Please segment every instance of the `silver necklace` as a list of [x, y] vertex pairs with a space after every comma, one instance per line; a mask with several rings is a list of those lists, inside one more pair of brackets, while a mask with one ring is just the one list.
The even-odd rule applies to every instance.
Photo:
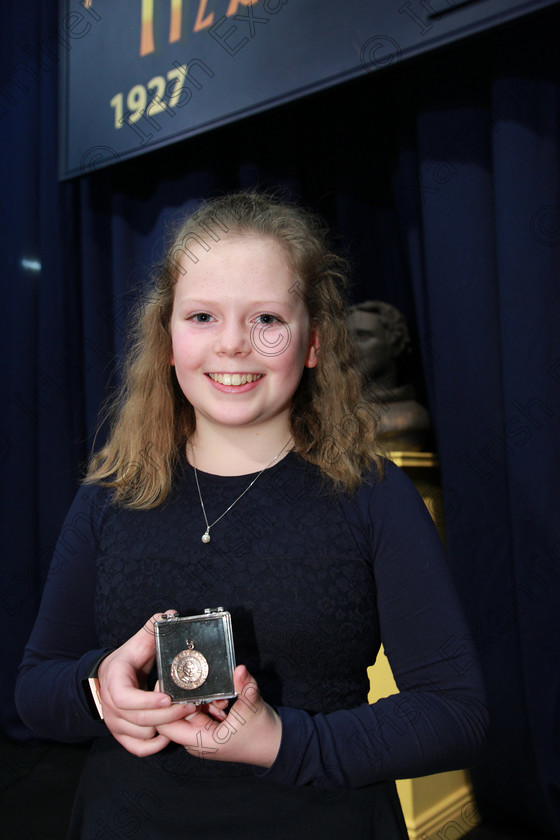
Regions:
[[270, 462], [256, 475], [245, 489], [219, 517], [209, 524], [200, 488], [196, 467], [194, 463], [194, 452], [193, 455], [193, 469], [201, 507], [206, 525], [206, 530], [201, 539], [204, 544], [209, 543], [211, 539], [210, 534], [210, 529], [220, 521], [234, 506], [252, 487], [262, 474], [267, 469], [273, 464], [287, 447], [291, 438], [280, 450]]

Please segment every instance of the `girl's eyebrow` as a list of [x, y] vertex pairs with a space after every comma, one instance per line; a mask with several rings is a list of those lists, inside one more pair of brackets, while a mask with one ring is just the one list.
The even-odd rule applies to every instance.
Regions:
[[[279, 300], [249, 301], [247, 304], [248, 308], [255, 309], [265, 309], [271, 307], [279, 306], [286, 307], [292, 310], [296, 302], [289, 299], [284, 300]], [[222, 299], [214, 300], [206, 300], [195, 298], [189, 296], [179, 297], [179, 302], [202, 307], [211, 307], [228, 303]]]

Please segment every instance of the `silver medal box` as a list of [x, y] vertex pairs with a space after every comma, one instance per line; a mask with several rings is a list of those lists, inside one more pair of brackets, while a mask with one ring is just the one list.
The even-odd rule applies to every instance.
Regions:
[[235, 660], [230, 613], [220, 608], [206, 609], [202, 615], [183, 617], [175, 615], [162, 616], [162, 620], [155, 623], [155, 635], [159, 688], [170, 696], [175, 703], [209, 703], [217, 699], [228, 699], [236, 696], [233, 684], [233, 672], [235, 668]]

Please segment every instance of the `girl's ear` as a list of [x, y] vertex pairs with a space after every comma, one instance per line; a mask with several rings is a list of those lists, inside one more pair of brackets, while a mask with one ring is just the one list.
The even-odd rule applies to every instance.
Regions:
[[311, 329], [310, 336], [305, 363], [305, 367], [312, 368], [316, 366], [318, 362], [318, 353], [320, 345], [319, 335], [317, 330]]

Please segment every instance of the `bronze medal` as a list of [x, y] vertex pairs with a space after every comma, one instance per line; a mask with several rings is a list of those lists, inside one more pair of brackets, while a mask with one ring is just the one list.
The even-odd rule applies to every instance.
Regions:
[[205, 657], [198, 651], [194, 650], [194, 643], [187, 641], [187, 648], [176, 655], [171, 664], [170, 672], [173, 682], [181, 688], [188, 690], [193, 690], [201, 686], [206, 681], [209, 671], [208, 663]]

